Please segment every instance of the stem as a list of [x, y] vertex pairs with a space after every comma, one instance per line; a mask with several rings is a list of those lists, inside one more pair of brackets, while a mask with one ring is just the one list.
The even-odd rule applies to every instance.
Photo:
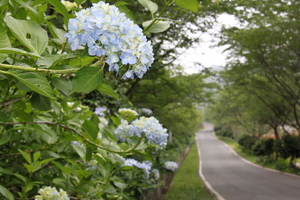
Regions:
[[25, 97], [19, 97], [19, 98], [11, 100], [6, 102], [0, 103], [0, 108], [14, 103], [22, 99], [23, 98]]
[[[52, 74], [68, 74], [77, 72], [80, 69], [78, 68], [69, 69], [61, 70], [57, 70], [43, 69], [28, 67], [20, 66], [5, 64], [0, 64], [0, 68], [11, 69], [27, 71], [32, 72], [38, 72]], [[0, 70], [1, 73], [5, 73], [7, 72], [3, 71]]]

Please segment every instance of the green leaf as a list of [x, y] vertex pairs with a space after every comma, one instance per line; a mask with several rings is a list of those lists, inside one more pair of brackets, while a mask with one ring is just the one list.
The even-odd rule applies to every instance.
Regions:
[[8, 38], [6, 29], [0, 25], [0, 48], [10, 48], [11, 46], [11, 44], [9, 38]]
[[47, 0], [47, 2], [53, 6], [54, 6], [54, 8], [57, 12], [61, 13], [64, 17], [64, 20], [67, 22], [70, 18], [70, 14], [69, 14], [67, 9], [66, 8], [61, 2], [62, 1], [56, 0]]
[[199, 4], [197, 0], [175, 0], [175, 4], [176, 4], [180, 7], [190, 10], [194, 12], [197, 12], [198, 10]]
[[0, 146], [10, 141], [11, 138], [7, 135], [5, 134], [1, 136], [3, 137], [0, 138]]
[[31, 98], [31, 101], [32, 107], [38, 110], [43, 111], [47, 111], [51, 109], [51, 103], [49, 99], [49, 98], [46, 97], [37, 93], [34, 93]]
[[137, 23], [135, 16], [128, 8], [127, 6], [123, 5], [119, 5], [117, 6], [119, 10], [119, 11], [125, 14], [127, 18], [128, 18], [134, 22], [135, 23]]
[[18, 117], [20, 121], [21, 118], [21, 121], [32, 122], [33, 120], [32, 116], [27, 113], [23, 110], [17, 109], [15, 109], [14, 112]]
[[89, 138], [91, 138], [94, 142], [97, 139], [98, 135], [98, 131], [99, 131], [97, 126], [90, 121], [89, 120], [85, 120], [82, 126], [82, 127], [87, 134], [88, 134]]
[[10, 200], [14, 200], [14, 198], [11, 192], [4, 187], [5, 186], [0, 185], [0, 193], [5, 197]]
[[85, 160], [85, 154], [84, 149], [80, 147], [75, 144], [71, 144], [77, 153], [81, 158]]
[[62, 44], [66, 42], [67, 38], [65, 37], [66, 31], [65, 31], [62, 29], [60, 29], [55, 26], [51, 23], [50, 22], [46, 22], [46, 23], [48, 26], [52, 36], [53, 36], [53, 41], [58, 42], [56, 43]]
[[16, 48], [1, 48], [0, 51], [0, 53], [14, 54], [25, 55], [30, 56], [35, 58], [39, 58], [40, 56], [34, 52], [28, 52], [24, 50]]
[[38, 160], [41, 156], [41, 152], [39, 151], [38, 151], [34, 153], [33, 156], [34, 162], [37, 162]]
[[27, 184], [28, 180], [27, 182], [27, 178], [19, 174], [15, 173], [14, 174], [17, 178], [21, 180], [26, 184]]
[[52, 78], [52, 83], [54, 86], [55, 87], [62, 93], [67, 96], [68, 96], [72, 89], [72, 84], [68, 81], [67, 80], [55, 77]]
[[98, 91], [109, 96], [113, 97], [117, 99], [119, 98], [119, 96], [108, 84], [102, 83], [101, 83], [97, 89]]
[[73, 54], [55, 54], [53, 55], [48, 55], [39, 59], [38, 58], [37, 65], [40, 65], [48, 67], [46, 68], [50, 67], [56, 62], [72, 58], [77, 57]]
[[86, 160], [87, 162], [91, 160], [92, 158], [92, 154], [93, 152], [90, 146], [88, 144], [86, 150], [86, 156], [85, 154]]
[[28, 87], [32, 90], [44, 96], [49, 98], [53, 98], [53, 92], [51, 87], [46, 77], [39, 73], [35, 72], [26, 72], [18, 70], [10, 70], [12, 71], [7, 71], [4, 73], [11, 75], [17, 79]]
[[4, 19], [10, 29], [17, 39], [32, 52], [34, 52], [40, 55], [44, 52], [48, 44], [48, 37], [47, 33], [43, 28], [42, 30], [41, 26], [36, 23], [32, 21], [26, 20], [19, 20], [14, 18], [10, 16], [8, 16], [4, 18]]
[[158, 5], [155, 3], [149, 0], [138, 0], [141, 5], [142, 5], [149, 10], [152, 14], [156, 12], [158, 8]]
[[[151, 26], [149, 29], [147, 29], [147, 32], [153, 33], [157, 33], [162, 32], [166, 30], [170, 27], [170, 24], [167, 22], [162, 21], [158, 21], [158, 22], [152, 25]], [[144, 28], [146, 28], [152, 23], [152, 20], [148, 20], [150, 21], [143, 22], [143, 24], [142, 24]]]
[[76, 74], [75, 78], [73, 81], [73, 88], [71, 92], [71, 94], [75, 92], [79, 92], [88, 93], [97, 88], [99, 85], [103, 80], [103, 68], [97, 67], [86, 67], [77, 71]]
[[31, 154], [27, 154], [29, 153], [23, 151], [19, 149], [18, 150], [29, 164], [33, 163], [32, 162], [30, 155]]
[[4, 122], [7, 121], [8, 117], [4, 112], [0, 111], [0, 122]]

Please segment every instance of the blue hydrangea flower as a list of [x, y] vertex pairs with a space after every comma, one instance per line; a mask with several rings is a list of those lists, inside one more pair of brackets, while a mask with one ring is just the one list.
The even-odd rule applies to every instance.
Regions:
[[104, 113], [107, 109], [104, 107], [96, 107], [94, 113], [99, 116], [101, 117], [105, 117], [105, 113]]
[[152, 117], [149, 118], [143, 117], [140, 118], [135, 120], [130, 125], [127, 121], [122, 119], [120, 124], [115, 131], [115, 133], [119, 141], [123, 142], [126, 141], [130, 141], [130, 138], [134, 136], [140, 137], [144, 134], [150, 143], [155, 144], [162, 147], [165, 147], [167, 143], [168, 134], [167, 133], [167, 129], [163, 128], [162, 126], [156, 118]]
[[119, 141], [123, 142], [127, 141], [128, 142], [132, 141], [129, 139], [134, 136], [136, 131], [134, 126], [130, 125], [127, 120], [121, 119], [121, 124], [119, 125], [115, 131], [115, 135], [116, 135]]
[[70, 19], [68, 24], [69, 30], [65, 36], [68, 38], [68, 41], [71, 45], [72, 50], [75, 50], [85, 46], [88, 46], [88, 53], [92, 56], [105, 56], [110, 71], [118, 72], [120, 66], [125, 65], [130, 65], [130, 69], [122, 76], [122, 79], [133, 78], [136, 76], [140, 78], [147, 72], [154, 60], [153, 55], [153, 51], [151, 43], [146, 38], [143, 34], [142, 29], [126, 17], [124, 13], [120, 13], [117, 7], [100, 1], [99, 3], [94, 3], [92, 7], [87, 9], [84, 9], [76, 13], [76, 18]]
[[152, 163], [148, 161], [139, 162], [134, 159], [130, 158], [125, 160], [123, 165], [121, 166], [133, 166], [138, 168], [143, 169], [143, 170], [145, 173], [147, 178], [149, 178], [150, 173], [152, 165]]
[[144, 133], [149, 142], [157, 145], [163, 147], [165, 147], [167, 143], [168, 134], [167, 133], [167, 129], [163, 128], [161, 124], [159, 122], [155, 117], [148, 117], [150, 118], [144, 117], [142, 117], [138, 119], [133, 121], [132, 124], [136, 129], [136, 136], [137, 134], [140, 138], [142, 133]]

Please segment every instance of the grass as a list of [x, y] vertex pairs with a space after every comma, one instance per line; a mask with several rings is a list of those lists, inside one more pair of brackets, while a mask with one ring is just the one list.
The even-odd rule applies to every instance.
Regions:
[[196, 144], [193, 144], [186, 158], [176, 173], [171, 186], [164, 199], [165, 200], [213, 200], [215, 199], [212, 195], [206, 188], [198, 173], [199, 165], [199, 158]]
[[[231, 139], [230, 138], [222, 137], [216, 135], [218, 139], [219, 139], [224, 142], [228, 145], [236, 152], [242, 157], [258, 165], [272, 169], [278, 170], [276, 167], [276, 162], [271, 162], [267, 164], [263, 164], [263, 163], [257, 161], [257, 157], [256, 156], [249, 153], [245, 152], [239, 144]], [[298, 175], [300, 175], [300, 173], [298, 170], [296, 171], [292, 169], [288, 168], [282, 170], [281, 171], [290, 173]], [[288, 165], [288, 159], [285, 160], [286, 165]], [[297, 159], [297, 162], [300, 162], [300, 159]]]

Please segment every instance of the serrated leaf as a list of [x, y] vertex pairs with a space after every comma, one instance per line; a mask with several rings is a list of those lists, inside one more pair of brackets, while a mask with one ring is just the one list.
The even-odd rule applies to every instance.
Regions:
[[[162, 21], [158, 21], [158, 22], [152, 25], [151, 26], [151, 27], [147, 29], [147, 32], [153, 33], [157, 33], [162, 32], [166, 30], [170, 27], [170, 24], [168, 22]], [[143, 24], [142, 24], [144, 28], [147, 28], [152, 22], [152, 20], [148, 20], [150, 21], [143, 22]]]
[[3, 186], [1, 184], [0, 187], [0, 193], [5, 197], [10, 200], [14, 200], [14, 198], [11, 192]]
[[94, 141], [96, 140], [98, 135], [98, 131], [99, 131], [97, 126], [90, 121], [89, 120], [85, 120], [82, 126], [82, 127], [87, 134], [89, 135], [86, 135]]
[[53, 98], [53, 92], [51, 87], [46, 77], [41, 74], [37, 72], [26, 72], [18, 70], [12, 70], [10, 71], [6, 71], [5, 74], [7, 74], [11, 75], [18, 80], [24, 84], [29, 88], [34, 91], [44, 96], [49, 98]]
[[0, 51], [0, 53], [14, 54], [25, 55], [30, 56], [35, 58], [39, 58], [40, 56], [34, 52], [28, 52], [24, 50], [16, 48], [1, 48]]
[[112, 87], [107, 84], [103, 83], [102, 83], [98, 86], [97, 90], [102, 93], [115, 98], [118, 99], [119, 97], [119, 95], [114, 91]]
[[38, 58], [37, 65], [39, 65], [46, 66], [47, 68], [52, 66], [55, 62], [76, 57], [74, 54], [56, 54], [52, 55], [48, 55], [39, 59]]
[[97, 88], [99, 85], [103, 80], [103, 68], [97, 67], [86, 67], [81, 69], [76, 72], [76, 75], [73, 81], [73, 88], [71, 92], [71, 93], [78, 92], [88, 93]]
[[3, 28], [1, 24], [0, 26], [0, 48], [10, 48], [11, 46], [11, 44], [7, 35], [7, 31], [4, 27]]
[[141, 5], [142, 5], [149, 10], [152, 14], [156, 12], [158, 8], [158, 5], [155, 3], [149, 0], [138, 0]]
[[47, 111], [51, 109], [51, 103], [49, 99], [49, 98], [46, 97], [37, 93], [34, 93], [31, 98], [31, 103], [33, 108], [41, 111]]
[[61, 92], [65, 95], [68, 96], [69, 92], [70, 93], [72, 89], [72, 84], [68, 81], [67, 80], [55, 77], [52, 78], [52, 83], [54, 86], [55, 87]]
[[43, 28], [42, 30], [41, 26], [34, 22], [29, 20], [19, 20], [14, 18], [10, 16], [8, 16], [4, 18], [4, 19], [10, 29], [17, 39], [32, 52], [34, 52], [40, 55], [44, 52], [48, 44], [48, 37], [47, 33]]
[[179, 6], [180, 7], [190, 10], [194, 12], [197, 12], [198, 10], [199, 4], [197, 0], [175, 0], [175, 4]]

